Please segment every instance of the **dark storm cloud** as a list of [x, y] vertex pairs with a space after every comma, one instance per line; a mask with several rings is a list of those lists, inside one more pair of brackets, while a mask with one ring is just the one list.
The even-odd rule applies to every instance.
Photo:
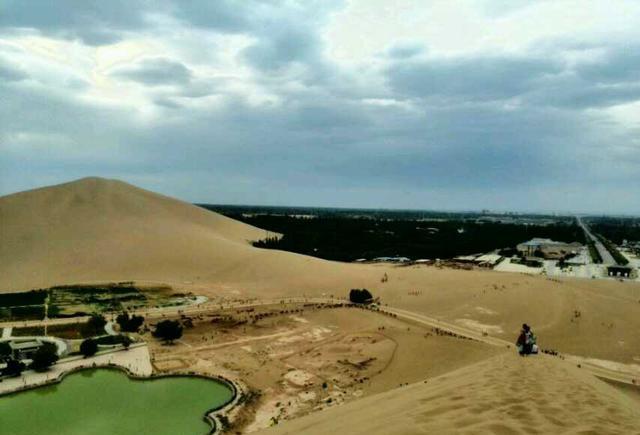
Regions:
[[191, 70], [181, 63], [170, 59], [162, 58], [156, 58], [152, 59], [145, 59], [131, 66], [120, 68], [112, 72], [113, 76], [134, 81], [151, 86], [164, 85], [184, 85], [189, 83], [193, 76]]
[[[3, 2], [0, 23], [9, 38], [12, 29], [31, 28], [46, 36], [100, 45], [130, 38], [152, 40], [155, 47], [169, 46], [168, 51], [126, 61], [106, 73], [94, 70], [89, 50], [80, 52], [79, 71], [69, 75], [79, 86], [65, 85], [65, 62], [55, 58], [56, 85], [35, 78], [36, 66], [46, 65], [45, 59], [29, 65], [29, 49], [0, 47], [2, 56], [16, 62], [0, 64], [0, 194], [89, 175], [120, 178], [192, 201], [361, 206], [449, 208], [523, 208], [549, 207], [585, 209], [607, 199], [606, 192], [591, 192], [587, 186], [628, 186], [640, 183], [638, 161], [627, 157], [637, 151], [637, 132], [613, 122], [605, 112], [610, 107], [640, 100], [638, 50], [606, 43], [581, 45], [561, 41], [520, 49], [517, 54], [443, 54], [429, 49], [429, 41], [402, 40], [381, 44], [373, 59], [346, 66], [327, 56], [323, 23], [340, 2], [218, 1], [59, 1]], [[529, 6], [521, 1], [504, 12], [496, 1], [482, 3], [481, 13], [503, 17]], [[578, 55], [574, 61], [565, 56], [567, 51], [586, 52], [600, 48], [602, 56]], [[223, 54], [199, 58], [191, 53], [210, 49]], [[134, 104], [117, 93], [134, 91]], [[570, 202], [563, 192], [573, 188], [577, 194]], [[181, 51], [194, 35], [201, 40]], [[184, 39], [168, 37], [172, 34], [189, 33]], [[102, 81], [96, 84], [92, 74], [102, 74]], [[136, 82], [139, 86], [119, 86], [125, 82]], [[225, 42], [238, 48], [225, 51]]]
[[619, 83], [640, 82], [640, 46], [630, 44], [622, 46], [608, 48], [606, 53], [603, 57], [592, 62], [586, 63], [578, 67], [577, 72], [586, 80], [596, 83], [606, 83], [604, 84]]
[[295, 28], [286, 28], [282, 29], [274, 29], [274, 33], [267, 38], [261, 40], [245, 50], [245, 55], [248, 60], [254, 67], [264, 70], [271, 70], [280, 68], [292, 62], [312, 59], [317, 53], [318, 42], [309, 29]]
[[89, 45], [100, 45], [113, 42], [123, 38], [122, 31], [137, 29], [145, 25], [145, 13], [151, 10], [151, 2], [145, 1], [111, 0], [106, 1], [98, 0], [4, 0], [0, 6], [0, 28], [30, 28], [37, 29], [46, 34], [50, 34], [69, 39], [80, 39]]
[[562, 71], [562, 64], [545, 59], [517, 57], [477, 57], [473, 58], [436, 59], [418, 61], [398, 62], [392, 65], [388, 71], [389, 83], [395, 91], [406, 97], [432, 97], [457, 98], [476, 100], [491, 100], [512, 98], [528, 91], [534, 87], [539, 79], [551, 74], [556, 74]]

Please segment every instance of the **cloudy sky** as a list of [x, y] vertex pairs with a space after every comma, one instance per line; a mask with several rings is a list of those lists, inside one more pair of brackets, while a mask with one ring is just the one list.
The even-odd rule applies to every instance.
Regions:
[[617, 0], [431, 0], [170, 1], [0, 0], [0, 195], [92, 175], [118, 179], [193, 202], [405, 208], [640, 213], [640, 2]]

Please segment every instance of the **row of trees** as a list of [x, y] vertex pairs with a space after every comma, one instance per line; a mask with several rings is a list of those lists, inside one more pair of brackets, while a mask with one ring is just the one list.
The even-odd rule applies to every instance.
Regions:
[[612, 256], [616, 262], [620, 265], [627, 265], [629, 262], [625, 256], [621, 254], [617, 247], [606, 238], [600, 234], [596, 234], [596, 236], [602, 243]]

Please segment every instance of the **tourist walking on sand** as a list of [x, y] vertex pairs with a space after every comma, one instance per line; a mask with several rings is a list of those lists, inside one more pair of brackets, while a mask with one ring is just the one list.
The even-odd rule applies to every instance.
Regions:
[[530, 327], [530, 326], [524, 323], [521, 330], [518, 338], [516, 344], [519, 354], [522, 356], [528, 355], [533, 353], [537, 353], [536, 337]]

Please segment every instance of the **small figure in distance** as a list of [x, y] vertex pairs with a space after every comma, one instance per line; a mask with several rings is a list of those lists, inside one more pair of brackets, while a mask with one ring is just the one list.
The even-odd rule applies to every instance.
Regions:
[[538, 353], [538, 348], [536, 342], [536, 337], [530, 327], [530, 326], [525, 323], [522, 327], [521, 331], [516, 343], [517, 348], [520, 355], [524, 356]]

